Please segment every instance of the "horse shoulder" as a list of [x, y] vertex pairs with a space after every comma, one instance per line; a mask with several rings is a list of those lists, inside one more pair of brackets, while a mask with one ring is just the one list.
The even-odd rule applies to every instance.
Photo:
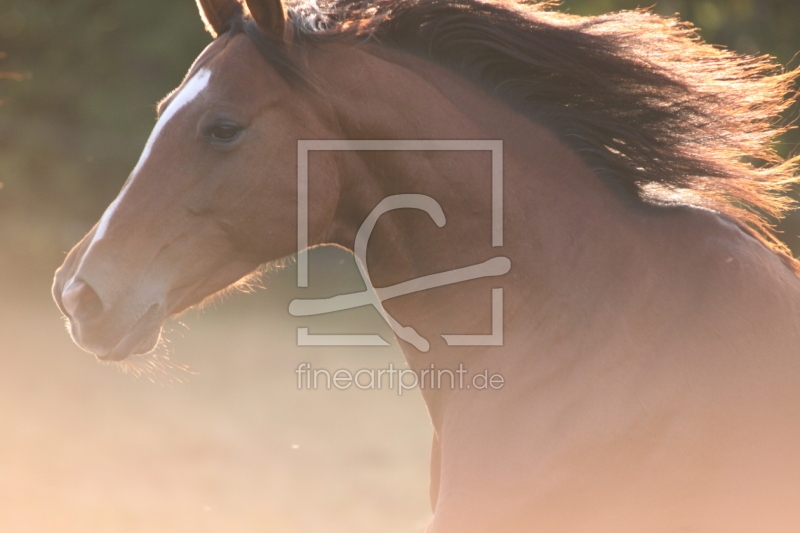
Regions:
[[682, 364], [694, 369], [698, 378], [710, 378], [726, 388], [755, 392], [773, 383], [775, 393], [799, 390], [788, 386], [800, 376], [800, 279], [781, 257], [729, 217], [712, 212], [689, 208], [675, 219], [675, 225], [684, 240], [667, 246], [665, 252], [667, 264], [662, 270], [669, 270], [672, 283], [661, 293], [671, 307], [673, 323], [660, 338], [663, 343], [660, 352], [667, 353]]
[[800, 313], [800, 280], [784, 257], [772, 250], [745, 228], [725, 215], [701, 210], [693, 210], [689, 223], [693, 226], [686, 233], [700, 236], [687, 251], [692, 257], [690, 265], [698, 271], [699, 278], [707, 284], [708, 289], [715, 291], [722, 302], [728, 301], [734, 308], [749, 301], [753, 304], [760, 304], [760, 311], [773, 315], [778, 311], [788, 318], [798, 319]]

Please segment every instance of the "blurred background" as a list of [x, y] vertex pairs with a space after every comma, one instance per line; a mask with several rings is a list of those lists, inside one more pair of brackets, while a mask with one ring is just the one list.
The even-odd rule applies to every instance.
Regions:
[[[159, 352], [168, 372], [144, 371], [143, 375], [99, 363], [73, 346], [48, 292], [53, 270], [108, 206], [135, 164], [155, 120], [154, 103], [179, 84], [189, 65], [211, 38], [204, 32], [193, 0], [0, 0], [0, 532], [170, 532], [193, 531], [367, 532], [422, 531], [428, 516], [427, 465], [431, 430], [424, 407], [416, 392], [399, 398], [396, 391], [297, 391], [295, 369], [301, 361], [332, 369], [404, 365], [398, 348], [324, 350], [296, 347], [296, 322], [286, 312], [296, 274], [291, 265], [264, 278], [266, 289], [181, 318], [170, 326], [169, 344]], [[698, 25], [705, 40], [743, 52], [772, 54], [781, 63], [795, 68], [800, 47], [800, 3], [796, 0], [661, 0], [653, 9], [663, 15], [677, 14]], [[319, 296], [360, 288], [352, 259], [333, 250], [318, 250], [318, 260], [328, 268], [312, 274], [312, 291]], [[335, 332], [345, 322], [350, 330], [389, 332], [374, 313], [367, 309], [303, 322], [315, 331]], [[596, 14], [643, 5], [630, 0], [566, 0], [562, 7], [576, 14]], [[800, 254], [800, 217], [792, 215], [779, 225], [784, 239]], [[793, 132], [783, 140], [780, 150], [786, 155], [796, 150], [800, 137]]]

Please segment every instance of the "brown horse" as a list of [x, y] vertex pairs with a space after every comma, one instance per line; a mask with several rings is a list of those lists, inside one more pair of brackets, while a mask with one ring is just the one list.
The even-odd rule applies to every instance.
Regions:
[[[215, 40], [198, 58], [181, 86], [160, 104], [157, 124], [123, 190], [91, 232], [73, 249], [55, 276], [54, 295], [78, 344], [103, 359], [118, 360], [153, 349], [165, 320], [232, 284], [263, 264], [294, 253], [300, 244], [334, 243], [356, 251], [365, 220], [373, 231], [363, 259], [374, 287], [393, 287], [411, 280], [429, 280], [430, 290], [410, 290], [385, 302], [385, 312], [426, 340], [427, 346], [399, 340], [413, 370], [466, 368], [470, 377], [485, 371], [504, 377], [502, 387], [489, 390], [447, 386], [422, 388], [434, 426], [431, 495], [434, 512], [430, 532], [787, 532], [800, 530], [800, 293], [795, 263], [774, 239], [760, 214], [779, 215], [789, 204], [783, 190], [795, 181], [796, 161], [782, 161], [771, 148], [796, 75], [778, 70], [767, 59], [738, 56], [701, 43], [688, 26], [638, 10], [587, 19], [550, 12], [546, 6], [465, 0], [340, 0], [320, 8], [311, 2], [286, 10], [279, 0], [200, 0], [200, 9]], [[497, 242], [493, 152], [479, 150], [373, 149], [359, 143], [302, 152], [303, 141], [502, 141], [502, 242]], [[503, 289], [501, 346], [453, 346], [442, 334], [495, 334], [496, 289]], [[510, 261], [510, 270], [451, 284], [434, 283], [438, 274], [489, 264], [499, 255]], [[434, 199], [419, 209], [389, 209], [377, 221], [373, 215], [386, 199]], [[298, 174], [308, 174], [308, 188], [298, 192]]]

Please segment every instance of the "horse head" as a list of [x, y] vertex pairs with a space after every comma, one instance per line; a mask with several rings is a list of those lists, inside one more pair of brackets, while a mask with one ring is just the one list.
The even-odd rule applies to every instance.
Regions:
[[[279, 0], [250, 0], [243, 5], [233, 0], [199, 0], [201, 14], [215, 40], [198, 57], [181, 85], [158, 105], [158, 119], [139, 160], [120, 193], [91, 231], [73, 248], [55, 275], [53, 295], [68, 320], [75, 343], [103, 359], [118, 360], [152, 350], [157, 345], [164, 321], [251, 273], [258, 265], [294, 253], [297, 240], [295, 205], [297, 196], [296, 138], [319, 138], [329, 131], [324, 112], [263, 57], [265, 50], [279, 57], [289, 54], [284, 10]], [[336, 168], [332, 165], [322, 173], [331, 184], [314, 187], [320, 192], [309, 220], [310, 236], [319, 235], [336, 206]]]

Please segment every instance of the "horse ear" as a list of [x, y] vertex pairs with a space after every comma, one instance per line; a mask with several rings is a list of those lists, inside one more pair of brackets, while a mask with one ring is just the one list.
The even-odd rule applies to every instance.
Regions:
[[284, 34], [286, 23], [286, 15], [282, 0], [244, 0], [252, 17], [263, 32], [267, 35], [282, 41], [284, 38]]
[[205, 25], [206, 30], [215, 38], [220, 34], [226, 32], [226, 27], [231, 18], [238, 12], [242, 11], [241, 3], [236, 0], [197, 0], [197, 2], [201, 17]]

